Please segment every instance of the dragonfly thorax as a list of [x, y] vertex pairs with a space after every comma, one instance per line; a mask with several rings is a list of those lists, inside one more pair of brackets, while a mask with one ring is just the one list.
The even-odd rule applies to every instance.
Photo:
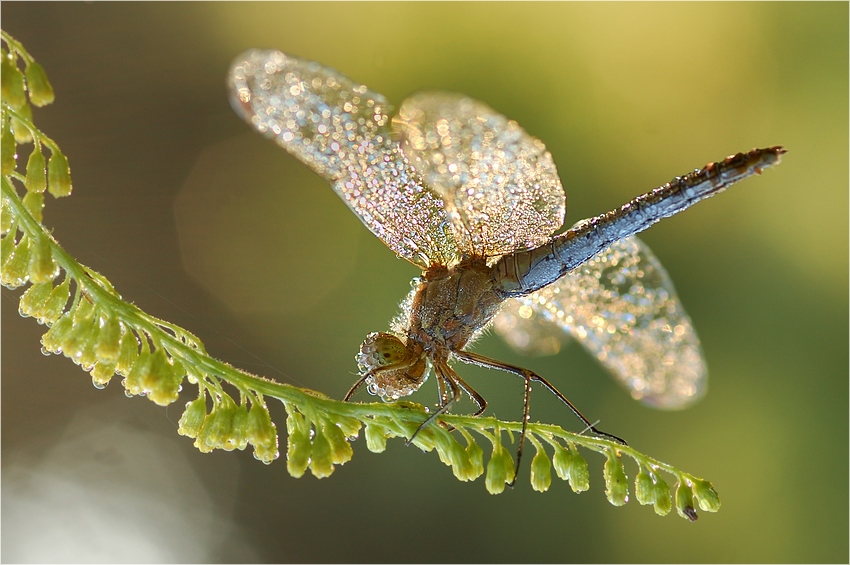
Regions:
[[483, 257], [472, 257], [449, 269], [441, 266], [426, 270], [414, 288], [414, 296], [410, 302], [407, 332], [410, 339], [420, 341], [431, 357], [443, 360], [450, 358], [450, 352], [462, 350], [490, 321], [498, 311], [503, 299], [494, 287], [494, 281], [491, 271]]

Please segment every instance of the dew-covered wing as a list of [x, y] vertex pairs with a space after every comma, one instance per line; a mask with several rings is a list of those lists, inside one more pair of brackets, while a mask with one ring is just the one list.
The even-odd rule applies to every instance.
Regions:
[[509, 300], [494, 322], [494, 327], [510, 345], [521, 351], [540, 353], [540, 344], [557, 332], [567, 332], [581, 343], [628, 389], [633, 397], [648, 405], [669, 409], [683, 408], [699, 399], [707, 389], [707, 370], [697, 335], [676, 294], [669, 276], [649, 248], [635, 236], [620, 241], [552, 284], [526, 297]]
[[392, 121], [392, 129], [408, 159], [421, 174], [427, 185], [444, 200], [459, 248], [466, 252], [488, 257], [541, 246], [564, 223], [565, 197], [554, 162], [542, 142], [526, 133], [520, 126], [481, 102], [456, 94], [440, 92], [425, 92], [407, 98]]
[[331, 183], [334, 189], [370, 230], [399, 255], [423, 267], [436, 263], [448, 264], [456, 258], [457, 250], [441, 199], [423, 185], [421, 179], [407, 162], [397, 143], [390, 139], [388, 128], [390, 106], [383, 96], [318, 63], [274, 51], [251, 50], [234, 60], [229, 76], [232, 106], [259, 132], [272, 139]]
[[533, 307], [533, 302], [527, 298], [519, 299], [512, 298], [505, 301], [498, 315], [494, 318], [492, 327], [513, 349], [527, 356], [542, 356], [555, 355], [571, 341], [570, 333], [549, 318], [553, 318], [547, 312], [539, 310]]

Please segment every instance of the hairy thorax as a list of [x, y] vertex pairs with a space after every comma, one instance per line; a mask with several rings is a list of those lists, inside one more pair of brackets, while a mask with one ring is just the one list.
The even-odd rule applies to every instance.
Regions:
[[424, 272], [417, 285], [411, 305], [407, 331], [408, 339], [421, 343], [424, 349], [434, 356], [446, 358], [451, 351], [458, 351], [464, 348], [475, 334], [484, 328], [498, 311], [501, 299], [494, 289], [494, 284], [491, 273], [483, 258], [473, 258], [459, 263], [455, 268], [434, 267]]

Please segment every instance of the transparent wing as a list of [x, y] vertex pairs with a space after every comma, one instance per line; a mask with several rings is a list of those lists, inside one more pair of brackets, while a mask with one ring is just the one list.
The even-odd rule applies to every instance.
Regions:
[[494, 327], [513, 347], [521, 351], [540, 352], [536, 340], [549, 339], [553, 334], [567, 332], [581, 343], [641, 402], [655, 407], [670, 409], [682, 408], [694, 402], [704, 394], [707, 384], [707, 370], [698, 339], [690, 319], [680, 303], [667, 273], [646, 245], [633, 236], [620, 241], [552, 284], [529, 296], [510, 300], [494, 321]]
[[480, 102], [456, 94], [431, 92], [415, 95], [404, 102], [393, 120], [392, 129], [408, 159], [422, 175], [427, 185], [443, 198], [459, 247], [468, 254], [493, 256], [536, 247], [546, 242], [551, 234], [562, 226], [565, 209], [565, 196], [552, 157], [539, 140], [530, 136], [517, 124]]
[[556, 354], [570, 341], [570, 335], [555, 323], [551, 321], [542, 313], [537, 312], [526, 299], [509, 299], [504, 304], [498, 315], [494, 318], [493, 327], [512, 348], [528, 356], [543, 356]]
[[458, 254], [442, 202], [438, 196], [426, 189], [388, 132], [388, 105], [384, 97], [319, 64], [275, 51], [252, 50], [242, 54], [232, 65], [229, 76], [232, 105], [255, 129], [275, 141], [331, 183], [334, 189], [370, 230], [397, 254], [423, 267], [436, 263], [449, 264]]

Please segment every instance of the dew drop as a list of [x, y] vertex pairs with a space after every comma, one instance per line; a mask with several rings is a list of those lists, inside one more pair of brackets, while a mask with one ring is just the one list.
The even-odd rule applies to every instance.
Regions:
[[50, 356], [52, 353], [52, 352], [48, 350], [43, 346], [41, 348], [41, 353], [46, 356]]

